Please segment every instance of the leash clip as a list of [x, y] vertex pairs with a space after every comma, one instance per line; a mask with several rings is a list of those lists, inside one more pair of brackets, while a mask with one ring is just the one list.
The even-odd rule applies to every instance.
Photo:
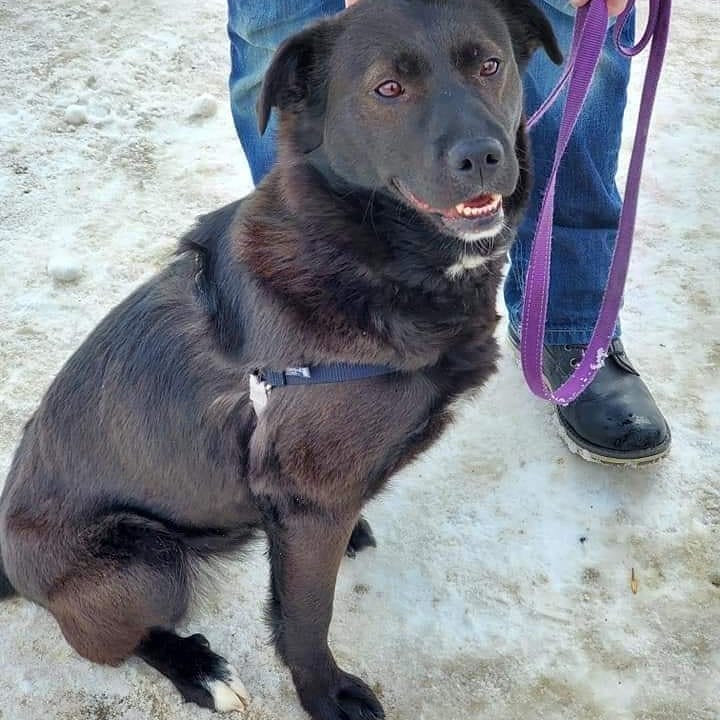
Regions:
[[248, 375], [249, 387], [249, 393], [250, 401], [258, 417], [263, 412], [267, 405], [272, 386], [263, 380], [259, 372], [256, 371]]

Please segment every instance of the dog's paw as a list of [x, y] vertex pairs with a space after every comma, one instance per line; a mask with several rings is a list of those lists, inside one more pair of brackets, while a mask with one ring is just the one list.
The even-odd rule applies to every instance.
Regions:
[[373, 692], [363, 681], [356, 677], [341, 671], [336, 683], [327, 697], [319, 698], [304, 698], [303, 705], [313, 720], [385, 720], [385, 714], [382, 706]]
[[237, 712], [245, 712], [250, 704], [250, 695], [233, 667], [226, 663], [219, 668], [219, 675], [213, 679], [207, 678], [203, 683], [212, 697], [215, 710], [220, 713]]
[[183, 638], [171, 631], [154, 630], [143, 643], [138, 653], [143, 659], [170, 679], [186, 702], [223, 713], [232, 712], [244, 712], [250, 704], [250, 697], [237, 672], [223, 657], [213, 652], [205, 636], [198, 634]]
[[377, 544], [370, 525], [365, 519], [361, 517], [353, 531], [346, 551], [346, 555], [351, 558], [356, 557], [357, 553], [369, 547], [376, 547]]
[[343, 673], [342, 680], [337, 697], [337, 701], [341, 710], [340, 718], [351, 720], [384, 720], [385, 714], [382, 706], [372, 690], [360, 679], [349, 674]]

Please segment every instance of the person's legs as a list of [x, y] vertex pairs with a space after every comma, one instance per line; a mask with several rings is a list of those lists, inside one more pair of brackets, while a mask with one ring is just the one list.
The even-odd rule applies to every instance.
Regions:
[[[616, 52], [609, 32], [606, 47], [583, 111], [559, 173], [554, 216], [552, 270], [544, 359], [546, 377], [554, 388], [563, 383], [573, 371], [591, 337], [605, 290], [622, 205], [615, 181], [629, 74], [629, 61]], [[570, 406], [556, 408], [563, 434], [571, 449], [587, 459], [604, 462], [637, 463], [655, 460], [668, 452], [671, 440], [669, 428], [654, 399], [625, 354], [621, 341], [615, 338], [605, 364], [587, 390]], [[535, 182], [528, 212], [511, 252], [511, 265], [504, 289], [510, 322], [510, 339], [516, 346], [519, 342], [524, 284], [538, 215], [554, 156], [562, 105], [557, 103], [537, 125], [531, 135]], [[562, 72], [540, 52], [532, 59], [525, 81], [526, 111], [530, 116], [548, 95]], [[565, 0], [534, 0], [547, 14], [566, 53], [572, 37], [573, 14]], [[633, 23], [629, 22], [623, 30], [623, 42], [631, 45], [634, 34]]]
[[[546, 330], [546, 342], [551, 345], [568, 344], [585, 344], [589, 342], [603, 295], [617, 232], [621, 203], [615, 180], [630, 69], [628, 60], [616, 52], [609, 32], [604, 53], [585, 106], [559, 172], [554, 216], [552, 276]], [[512, 328], [520, 327], [524, 283], [540, 206], [554, 157], [562, 103], [557, 102], [531, 132], [531, 142], [535, 179], [529, 208], [511, 252], [511, 266], [505, 286], [505, 298]], [[531, 61], [525, 80], [526, 108], [529, 117], [547, 97], [563, 71], [553, 64], [544, 53], [537, 52]], [[571, 42], [574, 18], [544, 2], [536, 0], [550, 19], [562, 49], [566, 54]], [[628, 23], [624, 31], [624, 42], [631, 43], [634, 32], [633, 23]]]
[[235, 126], [250, 166], [254, 182], [258, 183], [270, 169], [275, 159], [275, 121], [272, 120], [264, 136], [260, 136], [257, 125], [256, 104], [263, 77], [276, 48], [285, 38], [301, 29], [311, 21], [320, 17], [333, 14], [343, 9], [345, 3], [341, 0], [228, 0], [228, 29], [231, 45], [230, 97]]
[[[553, 273], [547, 331], [546, 368], [551, 384], [558, 385], [572, 370], [592, 332], [605, 284], [619, 218], [620, 204], [615, 178], [630, 64], [611, 49], [610, 39], [559, 178], [554, 231]], [[663, 455], [670, 446], [670, 432], [662, 415], [616, 339], [605, 367], [577, 402], [557, 411], [571, 448], [593, 459], [640, 463]], [[275, 159], [275, 127], [273, 121], [264, 137], [258, 135], [255, 105], [265, 70], [279, 42], [315, 18], [342, 10], [344, 3], [340, 0], [229, 0], [229, 31], [232, 47], [231, 99], [234, 119], [256, 183], [267, 173]], [[526, 220], [511, 253], [512, 266], [504, 289], [510, 317], [511, 339], [516, 342], [521, 313], [524, 279], [540, 203], [553, 157], [561, 105], [555, 106], [535, 128], [532, 136], [536, 183]], [[542, 102], [558, 78], [559, 70], [540, 52], [533, 58], [526, 81], [527, 109], [530, 113]], [[567, 49], [572, 31], [572, 14], [564, 0], [534, 0], [547, 12], [562, 45]], [[624, 41], [629, 42], [634, 29], [627, 26]]]

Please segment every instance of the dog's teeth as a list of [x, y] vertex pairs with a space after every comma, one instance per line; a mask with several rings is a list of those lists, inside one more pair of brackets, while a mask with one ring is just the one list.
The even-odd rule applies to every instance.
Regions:
[[502, 195], [492, 195], [490, 201], [486, 204], [480, 207], [474, 206], [467, 206], [463, 203], [459, 203], [455, 208], [456, 213], [462, 217], [471, 219], [489, 215], [494, 212], [496, 212], [502, 203]]

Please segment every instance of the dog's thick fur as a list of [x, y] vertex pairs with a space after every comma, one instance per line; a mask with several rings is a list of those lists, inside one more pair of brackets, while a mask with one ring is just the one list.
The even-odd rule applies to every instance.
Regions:
[[[240, 694], [223, 659], [211, 652], [202, 637], [180, 638], [171, 631], [186, 613], [198, 575], [207, 560], [235, 552], [259, 530], [268, 534], [272, 575], [269, 617], [278, 651], [290, 668], [303, 706], [317, 720], [380, 718], [383, 710], [367, 686], [338, 668], [327, 645], [336, 576], [347, 547], [358, 550], [374, 541], [359, 512], [397, 470], [428, 446], [448, 423], [450, 402], [483, 384], [496, 367], [496, 296], [504, 255], [528, 193], [527, 142], [521, 115], [520, 71], [538, 46], [560, 59], [548, 22], [529, 0], [368, 1], [310, 28], [282, 45], [268, 73], [258, 112], [263, 128], [274, 106], [280, 115], [280, 162], [253, 194], [204, 217], [181, 242], [176, 260], [111, 312], [62, 369], [26, 427], [0, 501], [0, 596], [15, 591], [50, 610], [70, 644], [89, 660], [116, 665], [136, 653], [170, 677], [187, 699], [221, 710], [217, 682]], [[277, 389], [258, 418], [248, 399], [248, 374], [257, 369], [334, 363], [382, 363], [398, 369], [393, 375], [332, 385]], [[443, 229], [437, 216], [420, 212], [386, 180], [399, 174], [436, 207], [451, 207], [465, 198], [493, 191], [504, 195], [505, 228], [474, 243]], [[392, 67], [409, 86], [404, 108], [356, 87], [403, 42], [406, 52]], [[485, 178], [448, 165], [448, 147], [490, 135], [504, 161], [491, 163]], [[476, 80], [476, 64], [486, 46], [504, 58], [503, 78]], [[413, 23], [436, 34], [422, 47], [409, 44]]]

